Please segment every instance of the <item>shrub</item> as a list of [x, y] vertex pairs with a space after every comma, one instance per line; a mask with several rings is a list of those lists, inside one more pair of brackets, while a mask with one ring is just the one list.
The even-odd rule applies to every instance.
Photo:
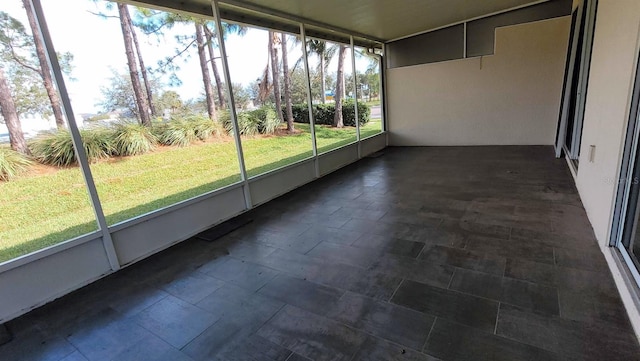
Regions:
[[21, 154], [13, 150], [5, 148], [0, 148], [0, 181], [7, 181], [14, 177], [20, 173], [28, 169], [28, 168], [32, 163], [30, 160]]
[[[215, 122], [204, 116], [191, 116], [183, 119], [172, 119], [171, 121], [154, 126], [153, 131], [159, 142], [164, 145], [185, 146], [197, 141], [203, 141], [213, 136], [219, 136], [222, 132], [222, 128], [220, 122]], [[219, 118], [228, 118], [226, 112], [220, 112]]]
[[273, 134], [281, 124], [280, 120], [275, 112], [275, 108], [267, 106], [262, 106], [261, 108], [248, 112], [250, 117], [255, 117], [257, 121], [258, 125], [258, 132], [261, 134]]
[[195, 134], [198, 138], [203, 141], [213, 136], [220, 136], [222, 133], [221, 127], [219, 122], [215, 122], [207, 117], [201, 116], [192, 116], [192, 117], [185, 119], [185, 121], [191, 123], [194, 128]]
[[199, 140], [194, 127], [194, 123], [183, 120], [172, 120], [154, 128], [159, 142], [165, 145], [176, 146], [186, 146]]
[[116, 152], [116, 149], [114, 145], [114, 135], [113, 130], [107, 127], [98, 127], [91, 129], [85, 129], [80, 131], [81, 136], [88, 159], [92, 162], [102, 159], [108, 158]]
[[[241, 135], [252, 136], [259, 134], [259, 120], [257, 117], [253, 116], [248, 112], [242, 112], [237, 114], [237, 117], [239, 132]], [[227, 131], [231, 133], [233, 132], [233, 127], [231, 123], [229, 123], [229, 127], [227, 127]]]
[[156, 138], [151, 129], [136, 122], [128, 121], [124, 121], [115, 125], [113, 129], [114, 153], [115, 155], [126, 156], [138, 155], [146, 153], [154, 149], [157, 142]]
[[[264, 106], [258, 109], [250, 111], [241, 112], [237, 113], [239, 132], [242, 135], [251, 136], [259, 134], [273, 134], [280, 124], [280, 121], [276, 113], [274, 108], [268, 106]], [[233, 133], [233, 125], [229, 116], [224, 118], [221, 118], [225, 128], [229, 133]]]
[[[35, 159], [42, 163], [57, 166], [68, 166], [76, 163], [76, 156], [71, 136], [68, 130], [64, 129], [54, 131], [42, 134], [30, 142], [30, 148]], [[103, 127], [97, 127], [90, 129], [85, 129], [80, 131], [81, 136], [86, 153], [89, 161], [93, 162], [97, 160], [107, 158], [115, 153], [113, 133], [110, 129]]]
[[[351, 126], [355, 126], [355, 101], [351, 100], [347, 100], [343, 105], [343, 114], [345, 125]], [[371, 111], [370, 107], [362, 102], [358, 102], [358, 116], [361, 126], [369, 123]], [[330, 121], [333, 122], [333, 117]]]
[[217, 118], [218, 122], [222, 125], [222, 127], [226, 129], [226, 125], [231, 122], [231, 116], [228, 110], [219, 110], [217, 113]]
[[[335, 112], [335, 103], [328, 103], [324, 104], [313, 104], [313, 113], [315, 124], [322, 125], [332, 125]], [[352, 100], [348, 100], [343, 103], [343, 117], [345, 126], [355, 126], [355, 102]], [[292, 107], [295, 122], [302, 123], [309, 123], [309, 116], [307, 104], [297, 104]], [[361, 126], [369, 122], [370, 118], [370, 109], [365, 103], [358, 103], [358, 117]]]

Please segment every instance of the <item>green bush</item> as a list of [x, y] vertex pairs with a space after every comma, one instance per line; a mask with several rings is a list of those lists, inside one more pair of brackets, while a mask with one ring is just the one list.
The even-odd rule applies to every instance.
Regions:
[[[76, 163], [76, 156], [71, 137], [69, 131], [65, 129], [55, 131], [42, 134], [30, 142], [29, 146], [35, 159], [42, 163], [57, 166], [68, 166]], [[95, 127], [97, 128], [85, 129], [80, 131], [84, 147], [89, 161], [94, 162], [97, 160], [107, 158], [116, 153], [113, 136], [113, 131], [105, 127]]]
[[215, 122], [207, 117], [203, 116], [195, 116], [185, 119], [185, 121], [193, 125], [195, 133], [198, 138], [203, 141], [213, 136], [219, 136], [223, 133], [219, 122]]
[[30, 160], [21, 154], [13, 150], [6, 148], [0, 148], [0, 181], [7, 181], [14, 177], [20, 173], [28, 169], [28, 168], [32, 163]]
[[[259, 134], [259, 122], [258, 118], [252, 116], [247, 112], [237, 113], [237, 118], [239, 131], [241, 135], [252, 136]], [[231, 129], [227, 128], [227, 131], [231, 133], [233, 132], [233, 128], [231, 124]]]
[[277, 115], [274, 107], [264, 106], [260, 108], [248, 112], [250, 117], [254, 117], [257, 119], [258, 127], [258, 132], [261, 134], [273, 134], [281, 124], [280, 120]]
[[[335, 103], [329, 103], [325, 104], [313, 104], [313, 113], [315, 124], [322, 125], [332, 125], [335, 112]], [[352, 100], [348, 100], [343, 103], [343, 117], [345, 126], [355, 126], [355, 102]], [[295, 122], [300, 123], [309, 123], [309, 114], [307, 104], [294, 104], [292, 108]], [[361, 126], [369, 122], [370, 118], [370, 107], [361, 102], [358, 105], [358, 117]], [[283, 114], [285, 111], [283, 108]]]
[[195, 130], [194, 123], [183, 120], [172, 120], [168, 122], [157, 126], [153, 128], [159, 142], [164, 145], [177, 146], [186, 146], [192, 143], [200, 140]]
[[[185, 146], [198, 141], [203, 141], [213, 136], [219, 136], [222, 132], [221, 127], [219, 122], [215, 122], [204, 116], [193, 116], [183, 119], [173, 119], [168, 122], [155, 125], [153, 131], [159, 142], [164, 145], [181, 146]], [[224, 117], [228, 117], [224, 114], [218, 114]]]
[[[259, 134], [273, 134], [280, 124], [280, 120], [278, 118], [274, 108], [268, 106], [264, 106], [258, 109], [250, 111], [241, 112], [237, 113], [239, 132], [242, 135], [251, 136]], [[221, 119], [227, 132], [233, 133], [233, 125], [229, 116]]]
[[125, 156], [140, 155], [153, 150], [157, 142], [157, 140], [151, 129], [136, 122], [120, 122], [114, 126], [113, 130], [114, 150], [114, 155]]

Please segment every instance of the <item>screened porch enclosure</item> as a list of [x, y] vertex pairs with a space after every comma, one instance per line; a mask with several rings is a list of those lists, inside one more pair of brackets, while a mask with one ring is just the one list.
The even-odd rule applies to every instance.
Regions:
[[[71, 1], [66, 15], [54, 0], [29, 0], [26, 10], [18, 2], [0, 11], [27, 25], [27, 13], [35, 18], [35, 27], [24, 28], [25, 50], [37, 48], [31, 33], [39, 33], [63, 111], [63, 126], [51, 123], [48, 132], [33, 133], [23, 124], [31, 162], [22, 173], [0, 181], [0, 291], [0, 355], [11, 360], [103, 360], [107, 359], [228, 360], [404, 360], [640, 359], [640, 284], [636, 257], [638, 120], [638, 70], [640, 7], [632, 0], [515, 0], [398, 2], [367, 0], [295, 3], [283, 0], [195, 0], [183, 1], [147, 0], [125, 3]], [[77, 49], [78, 31], [68, 26], [71, 17], [96, 39]], [[64, 163], [48, 147], [66, 143]], [[20, 63], [6, 67], [13, 90]], [[87, 98], [101, 96], [90, 115]], [[140, 143], [125, 143], [128, 133], [139, 137]]]

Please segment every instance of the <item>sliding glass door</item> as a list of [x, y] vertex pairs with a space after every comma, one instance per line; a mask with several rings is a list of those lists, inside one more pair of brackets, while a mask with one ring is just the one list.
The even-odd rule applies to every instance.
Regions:
[[621, 169], [617, 185], [617, 195], [610, 241], [610, 245], [617, 248], [638, 285], [640, 285], [640, 231], [639, 227], [640, 215], [640, 148], [638, 144], [640, 140], [640, 71], [637, 70], [631, 108], [626, 135], [625, 147], [622, 159]]
[[560, 157], [563, 153], [577, 165], [579, 157], [586, 97], [593, 39], [597, 4], [597, 0], [584, 0], [573, 12], [571, 30], [569, 41], [562, 96], [556, 140], [556, 156]]

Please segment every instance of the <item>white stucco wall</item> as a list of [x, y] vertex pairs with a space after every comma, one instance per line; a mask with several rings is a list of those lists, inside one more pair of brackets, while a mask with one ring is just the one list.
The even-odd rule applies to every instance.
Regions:
[[[629, 113], [637, 60], [640, 23], [640, 0], [600, 0], [597, 15], [592, 57], [581, 147], [581, 159], [577, 175], [577, 186], [596, 235], [601, 244], [606, 245], [609, 235], [616, 188], [616, 180], [619, 172], [624, 139]], [[592, 144], [596, 147], [593, 162], [589, 161], [589, 148]]]
[[390, 69], [387, 74], [390, 145], [432, 146], [461, 145], [529, 145], [554, 144], [571, 17], [566, 17], [505, 27], [497, 29], [495, 55]]
[[[585, 208], [599, 243], [606, 258], [636, 334], [640, 337], [640, 309], [634, 284], [624, 274], [624, 266], [620, 267], [615, 256], [616, 251], [608, 246], [616, 194], [616, 185], [620, 169], [630, 108], [639, 48], [640, 20], [640, 0], [600, 0], [598, 7], [586, 105], [579, 167], [576, 177], [576, 184]], [[596, 146], [592, 162], [589, 158], [590, 146]]]

